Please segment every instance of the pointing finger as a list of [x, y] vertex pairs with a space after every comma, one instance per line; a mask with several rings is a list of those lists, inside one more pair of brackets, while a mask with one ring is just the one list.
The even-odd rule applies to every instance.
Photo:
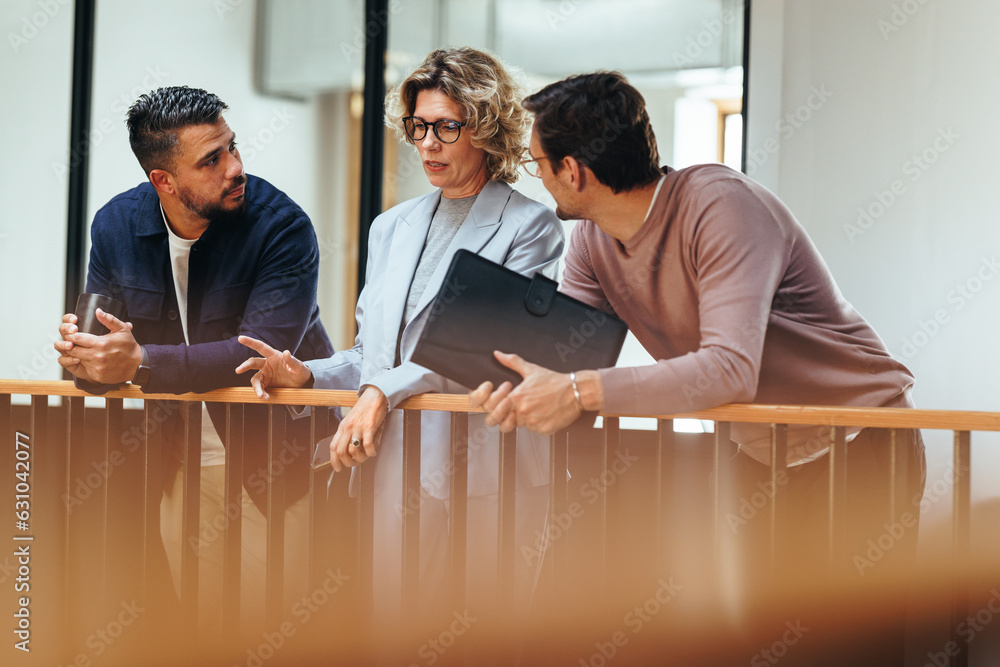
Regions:
[[274, 349], [264, 342], [248, 336], [240, 335], [238, 338], [238, 342], [247, 347], [257, 352], [263, 356], [267, 356], [276, 352]]
[[112, 332], [131, 331], [131, 325], [122, 321], [113, 315], [98, 308], [96, 312], [97, 319], [103, 324]]

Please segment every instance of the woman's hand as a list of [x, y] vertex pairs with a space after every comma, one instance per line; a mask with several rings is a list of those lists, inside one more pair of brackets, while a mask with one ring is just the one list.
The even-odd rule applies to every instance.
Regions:
[[387, 397], [376, 387], [368, 385], [355, 405], [341, 422], [337, 432], [330, 443], [331, 461], [334, 470], [338, 472], [357, 465], [376, 455], [387, 415], [389, 406]]
[[266, 400], [270, 397], [266, 390], [269, 387], [285, 387], [296, 388], [304, 386], [312, 376], [311, 371], [287, 350], [280, 352], [261, 341], [241, 334], [238, 338], [238, 342], [261, 354], [261, 357], [251, 357], [236, 368], [235, 373], [240, 374], [250, 370], [256, 370], [250, 381], [258, 398]]

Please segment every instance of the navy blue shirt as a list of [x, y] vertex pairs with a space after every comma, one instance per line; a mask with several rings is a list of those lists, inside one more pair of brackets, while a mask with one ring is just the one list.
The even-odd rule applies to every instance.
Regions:
[[315, 233], [309, 218], [299, 206], [265, 180], [249, 175], [245, 190], [247, 201], [246, 216], [234, 222], [213, 222], [191, 248], [188, 283], [188, 328], [190, 345], [185, 345], [171, 271], [167, 233], [154, 187], [147, 182], [117, 196], [95, 214], [86, 291], [105, 294], [125, 302], [135, 339], [147, 349], [151, 374], [144, 391], [156, 393], [203, 392], [222, 387], [248, 385], [248, 376], [235, 374], [234, 369], [254, 353], [236, 340], [240, 334], [260, 339], [279, 351], [288, 349], [301, 361], [329, 357], [335, 351], [319, 318], [317, 299], [319, 252]]

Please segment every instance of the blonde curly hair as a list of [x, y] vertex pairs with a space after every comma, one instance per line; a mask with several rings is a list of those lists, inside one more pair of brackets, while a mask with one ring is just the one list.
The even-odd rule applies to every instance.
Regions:
[[402, 118], [413, 114], [418, 93], [424, 90], [440, 90], [464, 110], [465, 131], [470, 131], [472, 145], [487, 152], [487, 169], [491, 180], [514, 184], [519, 179], [519, 163], [522, 158], [530, 125], [530, 117], [521, 106], [522, 89], [498, 58], [486, 52], [468, 47], [436, 49], [430, 53], [418, 67], [397, 86], [388, 91], [385, 101], [385, 122], [401, 141], [413, 144], [403, 129]]

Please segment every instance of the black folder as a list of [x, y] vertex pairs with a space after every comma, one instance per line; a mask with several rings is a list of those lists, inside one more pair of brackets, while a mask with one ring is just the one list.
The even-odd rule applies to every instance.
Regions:
[[506, 380], [518, 385], [522, 376], [500, 364], [493, 355], [493, 350], [515, 353], [528, 361], [559, 372], [566, 372], [611, 367], [615, 365], [627, 332], [625, 322], [557, 291], [557, 283], [539, 273], [529, 278], [466, 250], [459, 250], [455, 255], [440, 289], [431, 305], [431, 309], [412, 356], [413, 361], [471, 389], [488, 380], [496, 386]]

